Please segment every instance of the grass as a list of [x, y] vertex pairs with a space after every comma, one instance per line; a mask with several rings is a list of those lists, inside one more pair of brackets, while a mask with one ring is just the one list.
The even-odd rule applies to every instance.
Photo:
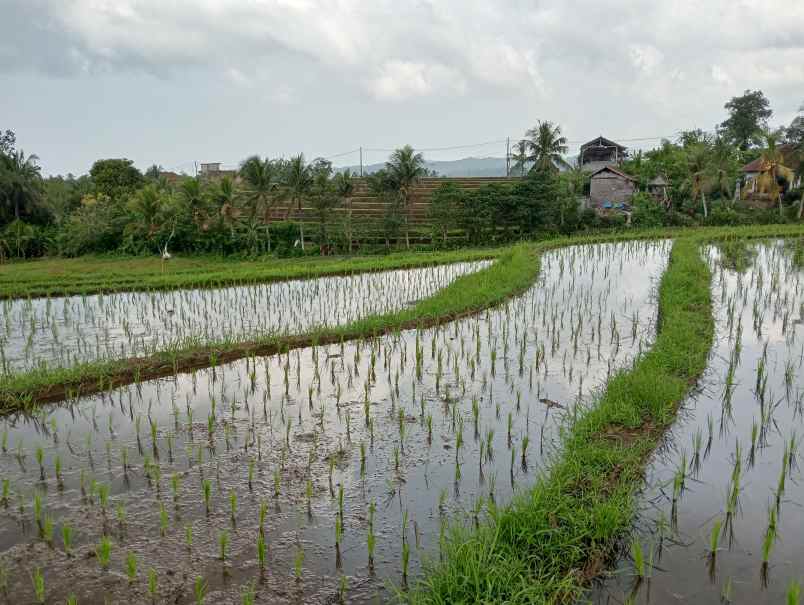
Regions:
[[584, 583], [599, 573], [630, 528], [644, 464], [662, 437], [662, 429], [673, 421], [675, 410], [695, 379], [704, 371], [713, 336], [710, 290], [710, 272], [699, 253], [700, 238], [677, 239], [659, 289], [659, 331], [653, 348], [636, 363], [632, 370], [613, 377], [596, 405], [565, 431], [563, 452], [547, 474], [504, 509], [490, 508], [488, 522], [475, 531], [456, 525], [445, 542], [443, 563], [431, 565], [411, 592], [402, 597], [412, 603], [453, 603], [476, 602], [533, 603], [567, 602], [580, 596]]
[[599, 235], [564, 237], [533, 243], [524, 243], [497, 251], [498, 260], [485, 269], [460, 277], [444, 288], [413, 306], [398, 312], [370, 316], [343, 326], [292, 336], [271, 336], [246, 342], [191, 342], [169, 351], [164, 351], [148, 357], [81, 363], [68, 368], [47, 368], [7, 375], [0, 381], [0, 414], [28, 408], [38, 402], [59, 400], [82, 394], [103, 391], [115, 386], [223, 363], [254, 355], [266, 355], [301, 347], [372, 337], [395, 331], [446, 323], [494, 306], [526, 290], [539, 274], [539, 256], [547, 250], [565, 246], [644, 239], [655, 239], [682, 235], [691, 240], [728, 240], [739, 238], [801, 235], [804, 229], [801, 225], [763, 226], [669, 230], [665, 229], [637, 230]]
[[238, 260], [216, 256], [176, 257], [167, 262], [163, 271], [160, 257], [119, 257], [87, 256], [76, 258], [53, 258], [0, 264], [0, 299], [69, 295], [83, 295], [138, 290], [165, 290], [183, 288], [204, 288], [248, 284], [385, 270], [410, 268], [464, 261], [496, 258], [504, 252], [504, 248], [484, 248], [426, 252], [401, 252], [380, 256], [357, 256], [307, 257], [287, 259]]

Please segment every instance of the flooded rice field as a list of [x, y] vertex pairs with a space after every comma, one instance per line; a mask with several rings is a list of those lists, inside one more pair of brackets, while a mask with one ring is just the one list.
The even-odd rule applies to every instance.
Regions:
[[646, 490], [641, 497], [635, 536], [613, 577], [595, 589], [590, 598], [595, 603], [704, 603], [781, 603], [786, 601], [792, 582], [802, 582], [804, 484], [800, 465], [804, 404], [804, 277], [801, 250], [793, 241], [730, 244], [708, 250], [713, 276], [713, 299], [716, 321], [716, 339], [701, 387], [684, 402], [675, 425], [649, 465]]
[[539, 282], [521, 296], [496, 309], [433, 329], [407, 331], [375, 339], [301, 349], [137, 384], [41, 408], [37, 414], [8, 417], [1, 428], [0, 591], [10, 603], [63, 602], [73, 594], [77, 603], [251, 603], [315, 603], [384, 601], [418, 574], [424, 561], [437, 558], [447, 523], [481, 523], [490, 503], [502, 505], [546, 468], [557, 449], [561, 424], [590, 403], [611, 373], [629, 364], [651, 345], [655, 330], [656, 289], [668, 257], [670, 242], [636, 242], [567, 248], [544, 254]]
[[0, 375], [40, 367], [69, 367], [80, 362], [141, 356], [190, 344], [223, 341], [244, 341], [260, 336], [298, 334], [321, 328], [345, 324], [371, 314], [397, 311], [414, 302], [432, 295], [458, 277], [488, 266], [489, 260], [421, 268], [223, 288], [144, 292], [128, 292], [102, 295], [2, 300], [2, 323], [0, 327]]

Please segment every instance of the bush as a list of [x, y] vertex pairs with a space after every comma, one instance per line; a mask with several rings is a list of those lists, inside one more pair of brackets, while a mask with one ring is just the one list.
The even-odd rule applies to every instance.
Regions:
[[637, 192], [632, 199], [632, 205], [633, 209], [631, 219], [632, 225], [640, 227], [660, 227], [666, 224], [666, 212], [663, 206], [656, 201], [653, 197], [643, 192]]

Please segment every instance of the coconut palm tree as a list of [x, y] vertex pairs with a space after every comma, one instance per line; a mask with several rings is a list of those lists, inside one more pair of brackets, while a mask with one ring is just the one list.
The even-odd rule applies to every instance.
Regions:
[[528, 160], [528, 146], [529, 142], [524, 139], [517, 142], [514, 146], [514, 150], [511, 157], [514, 161], [512, 168], [514, 172], [519, 171], [520, 175], [524, 177], [526, 165]]
[[287, 165], [285, 175], [285, 184], [290, 201], [286, 216], [289, 216], [291, 210], [295, 202], [299, 215], [300, 244], [303, 252], [305, 250], [304, 237], [304, 221], [301, 213], [302, 209], [302, 200], [309, 195], [314, 181], [314, 177], [310, 165], [306, 164], [303, 153], [291, 158]]
[[[250, 225], [255, 228], [258, 214], [262, 214], [263, 223], [270, 223], [270, 212], [273, 205], [278, 199], [280, 180], [280, 172], [277, 164], [268, 158], [261, 159], [257, 154], [246, 159], [240, 166], [239, 175], [243, 182], [242, 199], [244, 209]], [[269, 253], [271, 248], [270, 235], [270, 228], [266, 227], [268, 249]], [[226, 211], [229, 215], [233, 215], [233, 207], [227, 207]], [[224, 192], [227, 197], [233, 192], [233, 188]], [[222, 217], [224, 212], [224, 205], [221, 205]]]
[[38, 164], [38, 156], [31, 154], [26, 157], [23, 151], [13, 151], [10, 155], [0, 154], [0, 199], [4, 200], [8, 213], [13, 215], [16, 220], [20, 219], [23, 214], [29, 213], [41, 198], [42, 188], [41, 168]]
[[347, 207], [346, 235], [348, 251], [351, 255], [353, 246], [352, 219], [352, 198], [354, 191], [354, 176], [348, 168], [340, 172], [336, 173], [333, 179], [334, 183], [335, 192]]
[[404, 215], [403, 220], [406, 248], [410, 249], [409, 224], [412, 189], [427, 173], [422, 153], [416, 153], [410, 145], [406, 145], [394, 151], [386, 163], [385, 168], [389, 181], [400, 196]]
[[765, 147], [760, 157], [761, 161], [760, 172], [758, 179], [759, 191], [768, 193], [771, 200], [778, 201], [780, 217], [783, 213], [782, 198], [782, 189], [778, 182], [783, 179], [789, 183], [793, 182], [794, 175], [793, 171], [784, 165], [784, 157], [778, 145], [780, 136], [778, 132], [764, 131], [763, 135]]
[[527, 159], [534, 163], [532, 170], [550, 170], [557, 171], [559, 166], [568, 165], [561, 155], [568, 153], [567, 139], [562, 135], [560, 126], [548, 121], [539, 121], [536, 127], [530, 129], [525, 133], [528, 138], [527, 143], [530, 153]]
[[710, 149], [708, 145], [704, 143], [695, 143], [688, 146], [687, 153], [687, 177], [684, 182], [683, 187], [689, 191], [693, 202], [700, 196], [703, 208], [704, 218], [708, 218], [708, 208], [706, 198], [706, 191], [711, 187]]
[[711, 189], [720, 192], [721, 199], [732, 200], [733, 184], [736, 180], [736, 171], [738, 160], [735, 147], [730, 144], [722, 137], [718, 137], [714, 141], [710, 149], [708, 162], [709, 166], [709, 182]]

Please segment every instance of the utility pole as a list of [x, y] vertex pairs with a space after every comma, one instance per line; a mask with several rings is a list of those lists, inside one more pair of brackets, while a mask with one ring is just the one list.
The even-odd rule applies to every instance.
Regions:
[[507, 137], [506, 142], [506, 177], [510, 177], [510, 137]]
[[360, 176], [362, 179], [363, 175], [363, 153], [362, 146], [360, 146]]

